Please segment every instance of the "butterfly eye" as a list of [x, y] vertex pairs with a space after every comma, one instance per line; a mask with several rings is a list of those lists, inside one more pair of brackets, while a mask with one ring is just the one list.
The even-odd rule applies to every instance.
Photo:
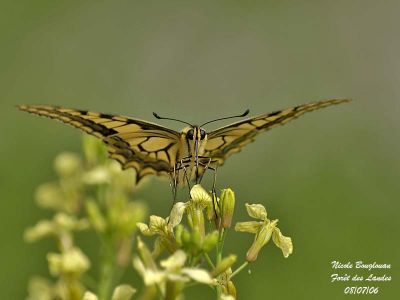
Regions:
[[206, 135], [206, 134], [205, 130], [201, 129], [200, 132], [200, 136], [201, 140], [205, 140], [204, 139]]
[[189, 140], [193, 140], [194, 131], [195, 130], [191, 129], [187, 132], [187, 139]]

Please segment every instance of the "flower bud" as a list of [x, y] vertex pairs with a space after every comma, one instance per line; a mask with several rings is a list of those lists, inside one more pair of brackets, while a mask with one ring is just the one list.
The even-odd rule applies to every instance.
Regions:
[[118, 286], [114, 289], [113, 294], [111, 300], [130, 300], [133, 295], [134, 294], [136, 293], [136, 289], [127, 284], [123, 284]]
[[60, 274], [77, 275], [82, 274], [88, 270], [90, 266], [90, 262], [84, 253], [80, 249], [76, 248], [72, 248], [61, 254], [51, 253], [50, 252], [47, 256], [50, 272], [52, 275], [56, 276]]
[[188, 230], [184, 229], [183, 230], [181, 235], [182, 245], [186, 252], [194, 255], [198, 255], [200, 253], [202, 244], [202, 240], [199, 232], [195, 230], [194, 230], [190, 232]]
[[56, 231], [56, 226], [50, 221], [46, 220], [42, 220], [37, 223], [34, 227], [29, 228], [25, 231], [24, 236], [25, 241], [29, 242], [33, 242], [38, 240], [44, 237], [54, 234]]
[[191, 236], [188, 230], [184, 228], [182, 230], [181, 238], [183, 246], [187, 247], [191, 246], [190, 245]]
[[217, 217], [218, 219], [219, 211], [219, 206], [218, 208], [219, 202], [219, 198], [216, 197], [216, 195], [213, 195], [213, 202], [209, 204], [206, 208], [206, 216], [208, 221], [215, 220]]
[[95, 185], [108, 184], [112, 181], [112, 176], [109, 171], [107, 167], [103, 166], [97, 166], [85, 173], [82, 179], [83, 182], [89, 185]]
[[278, 221], [279, 220], [275, 220], [271, 222], [270, 222], [261, 228], [260, 230], [255, 237], [254, 241], [252, 245], [248, 251], [246, 256], [246, 260], [249, 262], [254, 262], [257, 258], [259, 252], [262, 248], [263, 246], [267, 244], [270, 239]]
[[202, 249], [204, 252], [208, 252], [215, 247], [218, 241], [219, 234], [217, 230], [216, 230], [211, 233], [207, 234], [203, 242]]
[[213, 271], [212, 274], [213, 277], [217, 277], [219, 275], [223, 273], [227, 270], [236, 262], [237, 258], [237, 256], [235, 255], [230, 255], [222, 259], [222, 260], [216, 267]]
[[72, 231], [77, 230], [75, 231], [83, 230], [87, 229], [89, 226], [88, 222], [86, 219], [82, 219], [78, 220], [75, 216], [66, 214], [67, 213], [58, 213], [53, 217], [53, 222], [57, 227], [59, 231]]
[[221, 216], [222, 222], [221, 224], [223, 228], [230, 228], [231, 226], [235, 203], [235, 196], [234, 192], [230, 189], [226, 189], [222, 190], [221, 197], [220, 205], [221, 209]]
[[202, 239], [199, 231], [195, 230], [193, 230], [191, 234], [191, 241], [196, 251], [200, 249], [201, 249], [202, 241]]
[[98, 299], [97, 295], [89, 291], [86, 291], [84, 295], [82, 300], [98, 300]]
[[67, 201], [63, 196], [62, 191], [59, 186], [53, 183], [47, 183], [41, 185], [36, 189], [35, 194], [35, 200], [38, 205], [39, 206], [43, 208], [48, 208], [53, 209], [59, 211], [65, 208], [65, 202]]
[[232, 281], [229, 281], [227, 284], [226, 290], [227, 288], [227, 294], [235, 298], [233, 299], [236, 299], [236, 288]]
[[176, 243], [180, 246], [182, 246], [182, 234], [184, 229], [183, 225], [180, 224], [176, 227], [175, 232], [175, 239]]
[[80, 158], [77, 154], [66, 152], [58, 155], [55, 159], [54, 163], [54, 167], [57, 173], [62, 177], [67, 177], [72, 175], [81, 170], [81, 160]]
[[202, 242], [204, 238], [205, 234], [205, 223], [203, 211], [199, 208], [198, 207], [190, 206], [188, 212], [191, 221], [191, 225], [193, 232], [197, 232], [198, 233], [200, 238], [200, 242]]

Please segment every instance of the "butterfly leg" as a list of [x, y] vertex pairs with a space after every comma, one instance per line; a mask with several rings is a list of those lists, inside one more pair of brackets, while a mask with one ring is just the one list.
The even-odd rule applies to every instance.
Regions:
[[[212, 160], [212, 158], [207, 156], [199, 156], [200, 159], [204, 159], [208, 161], [206, 162], [200, 160], [199, 163], [200, 166], [203, 167], [203, 171], [200, 177], [199, 182], [200, 184], [202, 180], [204, 176], [204, 175], [208, 169], [212, 170], [212, 171], [216, 172], [216, 169], [210, 166], [214, 164], [216, 165], [219, 162], [216, 160]], [[215, 181], [214, 183], [215, 186]], [[215, 180], [215, 178], [213, 179]]]
[[[200, 183], [207, 169], [209, 169], [213, 171], [213, 180], [212, 189], [213, 207], [215, 218], [217, 221], [218, 219], [218, 214], [217, 210], [218, 204], [219, 206], [216, 194], [216, 178], [217, 174], [218, 162], [217, 160], [213, 160], [209, 157], [201, 156], [200, 158], [204, 159], [208, 159], [207, 163], [203, 162], [200, 162], [200, 165], [204, 167], [204, 169], [200, 179]], [[211, 167], [210, 165], [212, 164], [215, 163], [215, 167]]]
[[[190, 193], [190, 188], [191, 190], [190, 181], [188, 174], [187, 168], [190, 164], [190, 160], [187, 159], [187, 158], [183, 158], [176, 164], [175, 169], [177, 172], [178, 170], [178, 175], [175, 177], [178, 178], [180, 177], [180, 171], [183, 170], [184, 178], [185, 179], [189, 190], [189, 195]], [[178, 182], [175, 184], [178, 185]], [[178, 181], [180, 180], [178, 179], [177, 179]]]
[[207, 167], [214, 172], [213, 177], [212, 192], [213, 206], [214, 214], [216, 222], [216, 226], [219, 227], [219, 224], [217, 223], [218, 219], [218, 212], [217, 207], [219, 207], [218, 198], [217, 200], [216, 191], [216, 183], [217, 167], [218, 167], [216, 164], [215, 168], [213, 167]]
[[[212, 169], [214, 172], [213, 180], [212, 191], [213, 199], [213, 203], [214, 213], [217, 220], [218, 218], [218, 213], [217, 215], [216, 205], [219, 206], [219, 203], [217, 203], [216, 188], [216, 181], [217, 171], [218, 165], [216, 165], [215, 168], [209, 168]], [[219, 228], [219, 223], [218, 226]]]
[[195, 173], [195, 181], [197, 185], [199, 182], [199, 144], [197, 139], [195, 142]]
[[[192, 157], [192, 155], [188, 155], [181, 158], [179, 164], [179, 170], [181, 169], [185, 170], [184, 171], [185, 178], [189, 188], [190, 188], [190, 177], [192, 177], [188, 175], [187, 168], [188, 167], [191, 165]], [[197, 181], [196, 179], [196, 183], [197, 185]]]
[[[173, 171], [169, 173], [170, 177], [170, 186], [172, 190], [172, 194], [173, 198], [172, 204], [170, 208], [169, 215], [170, 215], [173, 208], [176, 202], [177, 198], [177, 185], [178, 181], [177, 178], [179, 174], [176, 169], [176, 166], [174, 166]], [[168, 219], [168, 224], [169, 222], [169, 217]]]
[[189, 195], [190, 197], [190, 191], [191, 189], [190, 182], [187, 172], [187, 167], [186, 169], [187, 165], [186, 166], [184, 162], [183, 163], [183, 159], [181, 159], [181, 163], [180, 161], [181, 167], [182, 167], [184, 171], [184, 175], [188, 186]]
[[209, 156], [208, 161], [206, 164], [200, 162], [200, 165], [204, 167], [203, 171], [199, 179], [199, 183], [201, 184], [203, 178], [205, 173], [209, 167], [211, 162], [212, 162], [211, 156], [210, 158]]
[[[173, 201], [171, 206], [169, 215], [170, 215], [173, 208], [176, 203], [177, 197], [178, 183], [179, 177], [179, 173], [183, 168], [189, 189], [190, 187], [186, 169], [186, 165], [184, 163], [182, 159], [179, 165], [178, 164], [174, 165], [173, 171], [170, 174], [171, 181], [170, 184], [171, 188], [172, 186]], [[190, 188], [189, 191], [190, 193]]]
[[178, 177], [179, 173], [177, 173], [176, 166], [177, 165], [175, 165], [172, 172], [170, 174], [170, 178], [171, 180], [170, 185], [172, 190], [173, 198], [173, 205], [175, 204], [177, 197], [177, 191]]

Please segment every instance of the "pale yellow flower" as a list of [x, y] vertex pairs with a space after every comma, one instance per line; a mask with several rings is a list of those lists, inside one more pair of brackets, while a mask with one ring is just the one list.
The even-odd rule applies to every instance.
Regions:
[[87, 229], [90, 225], [86, 219], [77, 219], [76, 217], [63, 213], [57, 213], [52, 220], [43, 220], [39, 221], [36, 225], [27, 229], [24, 234], [24, 239], [27, 241], [32, 242], [40, 239], [44, 237], [52, 235], [60, 237], [65, 234], [68, 234], [73, 231], [78, 231]]
[[206, 208], [208, 206], [212, 205], [212, 197], [201, 185], [197, 184], [192, 187], [190, 191], [191, 199], [190, 204], [198, 207], [202, 209]]
[[89, 291], [86, 291], [84, 295], [82, 300], [98, 300], [98, 299], [97, 295]]
[[70, 176], [81, 170], [82, 162], [80, 156], [74, 153], [66, 152], [59, 154], [55, 159], [54, 163], [54, 167], [56, 171], [60, 176], [65, 177]]
[[106, 184], [110, 183], [112, 178], [112, 174], [110, 172], [108, 167], [103, 165], [101, 165], [95, 167], [83, 175], [82, 180], [85, 183], [90, 185], [101, 184]]
[[291, 238], [283, 236], [281, 232], [277, 226], [278, 220], [270, 221], [267, 217], [267, 212], [264, 206], [260, 204], [246, 204], [246, 208], [248, 213], [250, 217], [261, 220], [259, 221], [238, 222], [235, 227], [235, 230], [241, 232], [246, 232], [251, 233], [256, 235], [253, 242], [247, 253], [246, 258], [248, 262], [254, 262], [257, 258], [258, 254], [262, 248], [268, 243], [271, 237], [276, 246], [281, 249], [285, 258], [287, 258], [293, 251], [293, 246]]
[[127, 284], [123, 284], [118, 286], [114, 289], [111, 300], [130, 300], [135, 293], [136, 293], [136, 289]]
[[187, 259], [186, 253], [181, 250], [177, 250], [176, 252], [166, 259], [160, 262], [161, 269], [156, 269], [146, 268], [142, 261], [138, 257], [134, 258], [133, 262], [134, 266], [139, 273], [143, 278], [146, 285], [160, 284], [164, 284], [168, 281], [187, 282], [192, 280], [200, 283], [209, 284], [215, 284], [215, 283], [210, 274], [205, 270], [200, 268], [190, 267], [184, 267]]
[[47, 258], [49, 265], [50, 273], [55, 276], [62, 274], [73, 275], [78, 275], [82, 274], [88, 270], [90, 266], [90, 262], [86, 255], [78, 248], [73, 248], [69, 249], [64, 252], [60, 254], [56, 253], [48, 253]]
[[153, 215], [150, 216], [149, 225], [141, 222], [136, 223], [137, 227], [142, 234], [146, 236], [152, 236], [156, 235], [158, 236], [156, 240], [153, 253], [157, 256], [159, 254], [166, 248], [171, 254], [178, 248], [174, 233], [174, 228], [178, 226], [180, 223], [187, 206], [186, 204], [181, 202], [176, 202], [172, 209], [170, 216], [166, 218], [163, 218], [159, 216]]
[[[118, 286], [114, 289], [111, 299], [112, 300], [130, 300], [135, 293], [136, 293], [136, 289], [127, 284], [123, 284]], [[86, 291], [84, 295], [82, 300], [97, 300], [99, 299], [97, 295], [89, 291]]]

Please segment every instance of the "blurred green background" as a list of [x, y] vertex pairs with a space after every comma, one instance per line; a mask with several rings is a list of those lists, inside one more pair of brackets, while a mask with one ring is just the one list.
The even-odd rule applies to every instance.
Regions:
[[[35, 187], [54, 178], [52, 160], [59, 151], [80, 151], [80, 132], [59, 123], [20, 112], [13, 105], [20, 103], [53, 104], [137, 117], [152, 121], [152, 111], [190, 121], [194, 123], [238, 113], [249, 107], [254, 115], [319, 99], [335, 97], [352, 97], [354, 102], [309, 114], [293, 123], [265, 134], [239, 154], [232, 156], [219, 171], [219, 188], [230, 186], [237, 192], [237, 221], [246, 219], [243, 203], [258, 202], [266, 204], [271, 218], [279, 218], [281, 231], [294, 239], [294, 254], [285, 260], [279, 250], [269, 245], [251, 268], [251, 274], [241, 273], [236, 279], [239, 299], [342, 299], [344, 287], [352, 284], [330, 282], [331, 260], [389, 263], [394, 267], [388, 271], [375, 270], [371, 273], [392, 275], [392, 282], [369, 284], [381, 287], [378, 299], [392, 299], [399, 294], [399, 253], [400, 165], [399, 116], [400, 76], [399, 1], [136, 1], [20, 1], [2, 0], [0, 4], [0, 46], [1, 156], [0, 188], [1, 192], [0, 299], [23, 299], [26, 295], [27, 279], [34, 274], [48, 275], [45, 255], [52, 243], [44, 241], [27, 246], [22, 239], [24, 229], [48, 214], [34, 206], [33, 195]], [[154, 180], [141, 195], [149, 203], [151, 212], [166, 215], [170, 207], [169, 188], [165, 181]], [[251, 241], [251, 235], [231, 234], [227, 248], [244, 256]], [[193, 290], [187, 299], [202, 299], [211, 292], [205, 288]], [[180, 130], [180, 124], [167, 122], [161, 124]], [[85, 247], [95, 247], [89, 241]]]

